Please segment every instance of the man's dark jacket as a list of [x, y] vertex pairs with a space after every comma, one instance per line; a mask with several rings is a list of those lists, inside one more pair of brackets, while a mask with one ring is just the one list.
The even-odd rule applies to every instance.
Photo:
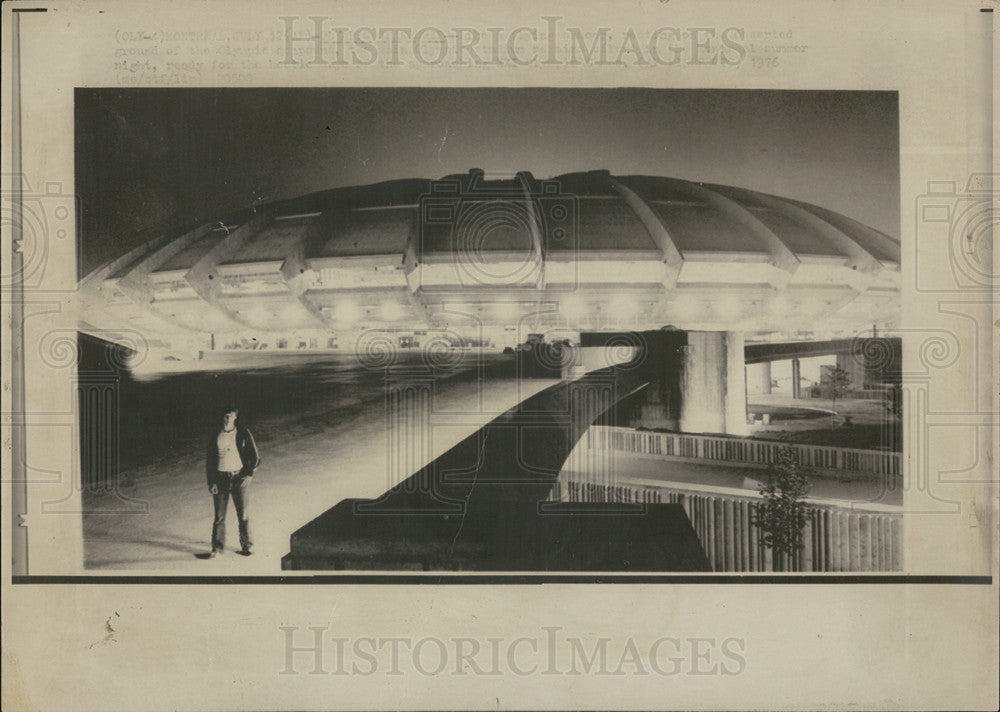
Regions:
[[[243, 465], [239, 475], [245, 477], [252, 476], [260, 463], [260, 457], [254, 440], [249, 430], [238, 426], [236, 436], [237, 449]], [[217, 484], [218, 470], [218, 440], [219, 430], [208, 438], [206, 457], [206, 473], [209, 486]]]

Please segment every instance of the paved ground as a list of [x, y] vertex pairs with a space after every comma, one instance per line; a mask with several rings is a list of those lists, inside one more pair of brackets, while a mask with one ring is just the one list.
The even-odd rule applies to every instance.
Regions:
[[[229, 551], [212, 561], [197, 558], [209, 550], [213, 507], [205, 480], [201, 453], [183, 454], [173, 462], [123, 473], [127, 486], [122, 493], [148, 506], [146, 513], [135, 513], [134, 506], [111, 495], [86, 495], [87, 514], [83, 517], [85, 562], [88, 569], [218, 575], [271, 575], [280, 573], [280, 559], [288, 550], [290, 533], [347, 497], [376, 497], [388, 488], [384, 411], [378, 406], [345, 424], [320, 432], [301, 432], [288, 440], [263, 444], [264, 462], [251, 487], [251, 506], [256, 554], [248, 558], [237, 553], [238, 537], [234, 513], [231, 508], [228, 532]], [[436, 411], [455, 414], [453, 425], [434, 428], [432, 451], [425, 454], [427, 463], [519, 401], [556, 382], [547, 380], [522, 381], [486, 381], [481, 392], [464, 384], [440, 384], [435, 403]], [[696, 463], [674, 463], [623, 455], [616, 460], [620, 475], [655, 480], [741, 488], [754, 469]], [[861, 501], [899, 502], [881, 497], [880, 483], [854, 476], [835, 479], [816, 479], [811, 496]], [[844, 402], [842, 412], [870, 410], [870, 402]], [[780, 405], [780, 396], [768, 399]]]
[[[288, 552], [290, 533], [347, 497], [375, 497], [387, 489], [385, 414], [379, 407], [347, 424], [326, 432], [307, 434], [285, 442], [262, 445], [264, 461], [251, 486], [251, 509], [256, 554], [248, 558], [238, 554], [238, 533], [232, 504], [227, 522], [228, 552], [214, 560], [201, 560], [196, 556], [209, 551], [213, 509], [199, 452], [158, 471], [124, 473], [132, 483], [123, 493], [148, 505], [147, 513], [128, 513], [133, 507], [111, 495], [87, 496], [85, 508], [90, 512], [83, 517], [85, 566], [89, 569], [143, 571], [212, 575], [272, 575], [280, 573], [280, 558]], [[521, 400], [556, 382], [548, 380], [534, 380], [525, 382], [499, 381], [483, 383], [484, 410], [479, 404], [480, 389], [461, 385], [441, 384], [435, 403], [436, 411], [454, 413], [456, 424], [433, 429], [433, 451], [426, 454], [425, 464]]]
[[[894, 434], [889, 436], [884, 425], [888, 417], [881, 401], [868, 399], [838, 399], [835, 405], [836, 415], [841, 416], [841, 421], [834, 420], [834, 413], [830, 399], [794, 399], [786, 395], [774, 394], [766, 395], [756, 394], [748, 397], [748, 412], [764, 413], [783, 408], [812, 409], [818, 417], [775, 419], [768, 425], [757, 424], [749, 426], [749, 434], [753, 437], [836, 446], [875, 449], [882, 447], [892, 449], [891, 437], [898, 441], [901, 436], [898, 421], [888, 430]], [[843, 416], [850, 416], [851, 425], [841, 425]]]

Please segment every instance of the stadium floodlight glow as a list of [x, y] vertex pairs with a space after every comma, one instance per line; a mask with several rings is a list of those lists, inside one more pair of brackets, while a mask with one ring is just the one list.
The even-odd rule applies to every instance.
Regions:
[[245, 311], [243, 313], [247, 321], [257, 324], [267, 323], [271, 316], [271, 312], [263, 305], [257, 305], [251, 307]]
[[356, 302], [350, 299], [345, 299], [337, 302], [333, 311], [333, 319], [338, 322], [349, 323], [357, 322], [361, 315], [361, 311]]
[[396, 321], [402, 318], [404, 314], [402, 306], [397, 302], [393, 300], [384, 302], [379, 309], [379, 314], [380, 318], [386, 321]]
[[281, 308], [277, 315], [280, 320], [285, 322], [297, 319], [301, 313], [300, 307], [296, 304], [292, 303], [288, 303], [281, 307]]

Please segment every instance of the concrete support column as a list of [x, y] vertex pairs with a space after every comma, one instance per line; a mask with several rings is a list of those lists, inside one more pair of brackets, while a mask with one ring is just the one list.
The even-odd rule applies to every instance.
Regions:
[[739, 332], [702, 332], [692, 331], [687, 333], [683, 372], [681, 383], [682, 399], [680, 417], [680, 429], [685, 432], [704, 433], [723, 433], [744, 435], [748, 432], [746, 420], [746, 389], [743, 334]]
[[734, 435], [749, 435], [747, 420], [747, 396], [744, 337], [742, 332], [726, 332], [725, 339], [727, 356], [726, 393], [725, 403], [726, 423], [726, 433]]
[[772, 390], [772, 383], [771, 362], [762, 362], [764, 363], [750, 364], [747, 367], [747, 380], [749, 392], [755, 394], [771, 394]]
[[792, 359], [792, 397], [796, 399], [801, 398], [801, 365], [799, 359]]

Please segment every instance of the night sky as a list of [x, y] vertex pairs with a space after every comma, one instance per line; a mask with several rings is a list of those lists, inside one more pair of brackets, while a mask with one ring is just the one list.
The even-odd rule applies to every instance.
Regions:
[[268, 89], [78, 89], [76, 93], [76, 189], [81, 205], [80, 272], [81, 276], [142, 242], [248, 206], [326, 189], [403, 178], [435, 178], [477, 167], [493, 173], [528, 170], [541, 179], [567, 172], [605, 168], [616, 174], [649, 174], [732, 185], [799, 199], [835, 210], [899, 238], [898, 102], [895, 92], [834, 92], [623, 89], [480, 88]]

